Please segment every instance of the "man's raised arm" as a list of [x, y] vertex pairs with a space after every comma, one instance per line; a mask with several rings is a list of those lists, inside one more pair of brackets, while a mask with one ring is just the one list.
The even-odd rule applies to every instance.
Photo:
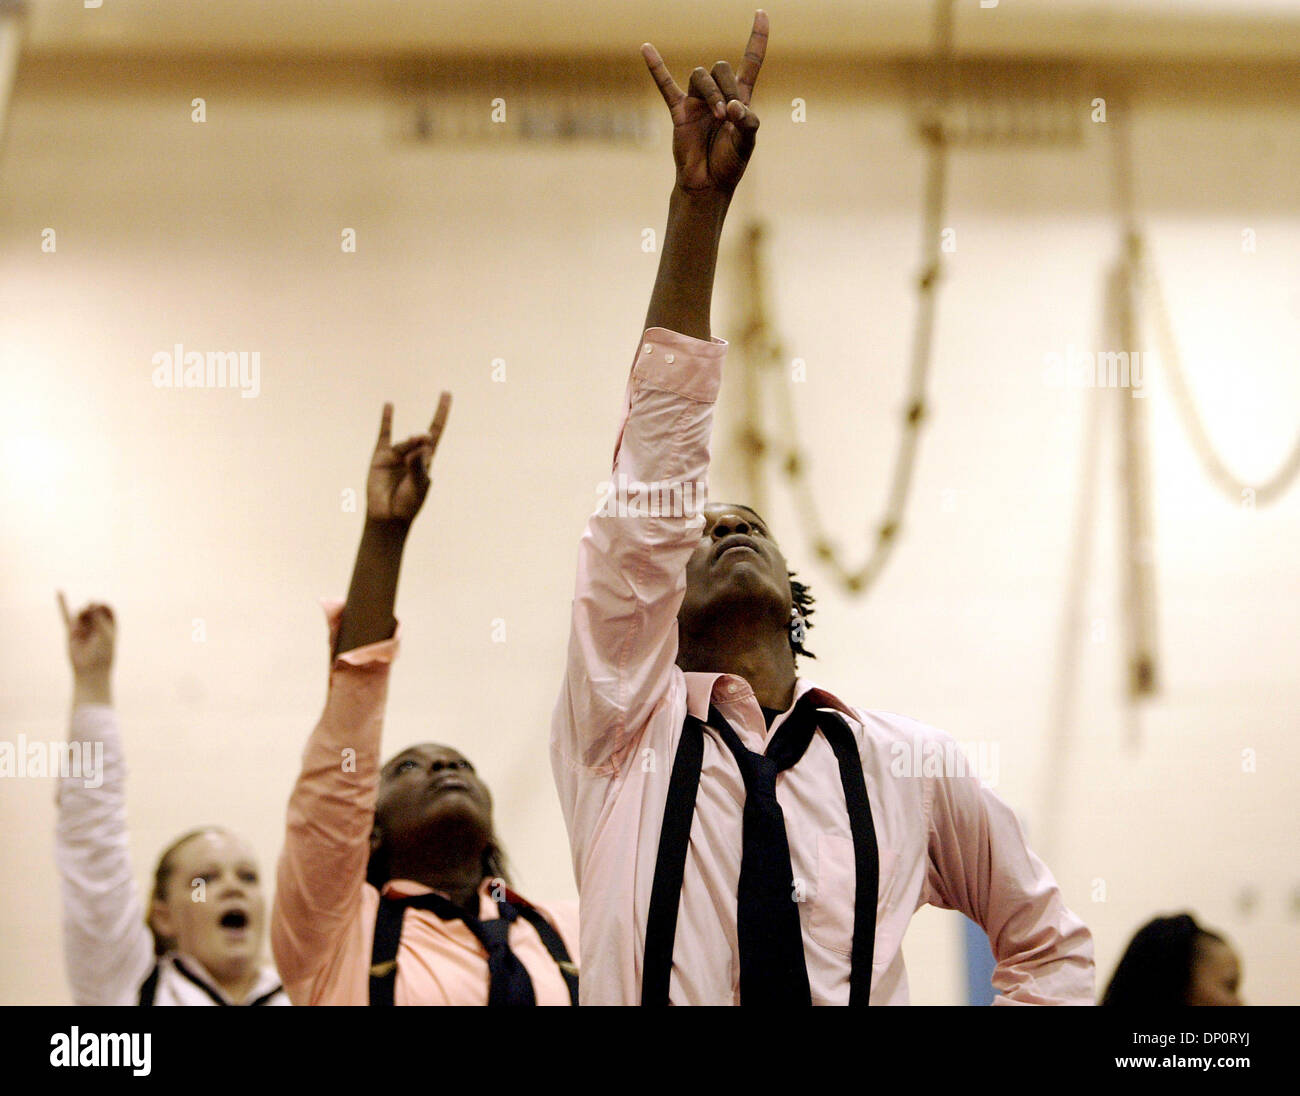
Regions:
[[725, 62], [694, 70], [683, 93], [652, 44], [642, 46], [642, 55], [671, 113], [676, 176], [658, 274], [629, 383], [609, 493], [588, 524], [580, 549], [566, 680], [553, 720], [552, 748], [555, 772], [578, 864], [583, 857], [574, 813], [585, 816], [594, 802], [578, 802], [586, 786], [582, 776], [608, 777], [619, 769], [669, 688], [677, 652], [676, 618], [685, 587], [685, 565], [700, 536], [714, 403], [720, 382], [725, 343], [710, 338], [709, 317], [718, 244], [726, 212], [753, 149], [758, 120], [748, 105], [767, 43], [768, 19], [759, 11], [738, 74]]

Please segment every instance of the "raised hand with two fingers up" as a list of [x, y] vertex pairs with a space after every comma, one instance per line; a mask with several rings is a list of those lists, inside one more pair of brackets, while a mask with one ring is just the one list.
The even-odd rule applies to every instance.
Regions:
[[688, 193], [712, 189], [730, 193], [738, 186], [753, 149], [760, 120], [750, 107], [751, 96], [766, 52], [769, 23], [767, 13], [761, 9], [756, 13], [750, 36], [737, 74], [726, 61], [717, 61], [710, 72], [701, 66], [692, 70], [686, 93], [678, 86], [656, 48], [648, 42], [641, 47], [642, 55], [669, 109], [674, 124], [673, 151], [677, 169], [677, 185]]
[[367, 481], [367, 519], [374, 521], [412, 521], [420, 510], [430, 485], [429, 468], [446, 423], [451, 403], [451, 394], [444, 391], [428, 431], [411, 437], [394, 445], [391, 440], [393, 404], [384, 403], [379, 435], [372, 459]]
[[368, 471], [366, 519], [343, 614], [335, 640], [336, 655], [391, 637], [396, 626], [393, 614], [404, 544], [412, 523], [422, 507], [430, 486], [429, 468], [448, 418], [452, 395], [444, 390], [428, 431], [395, 444], [391, 440], [393, 404], [384, 403], [379, 434]]

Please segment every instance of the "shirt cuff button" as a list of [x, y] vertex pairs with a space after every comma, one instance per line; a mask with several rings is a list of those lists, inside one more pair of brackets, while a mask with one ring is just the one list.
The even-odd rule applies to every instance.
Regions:
[[665, 356], [665, 362], [669, 364], [673, 364], [674, 360], [674, 354], [670, 353]]
[[649, 343], [645, 343], [643, 347], [643, 353], [647, 354], [651, 354], [653, 351], [653, 345]]

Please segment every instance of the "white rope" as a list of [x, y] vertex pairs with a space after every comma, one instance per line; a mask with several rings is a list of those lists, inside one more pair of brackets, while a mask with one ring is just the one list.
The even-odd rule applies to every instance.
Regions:
[[[920, 130], [929, 147], [922, 233], [924, 253], [922, 271], [918, 278], [918, 310], [914, 329], [908, 394], [904, 406], [902, 433], [894, 460], [888, 501], [866, 560], [858, 568], [846, 564], [829, 537], [806, 472], [808, 463], [798, 441], [802, 437], [788, 390], [778, 402], [784, 438], [774, 446], [751, 414], [744, 442], [756, 458], [773, 446], [782, 456], [782, 471], [790, 483], [803, 529], [810, 534], [813, 550], [847, 592], [857, 594], [866, 591], [880, 575], [897, 540], [912, 483], [920, 427], [926, 416], [926, 387], [933, 356], [937, 288], [941, 273], [941, 236], [945, 213], [948, 138], [944, 121], [950, 96], [953, 0], [936, 0], [936, 33], [935, 56], [940, 64], [932, 115]], [[769, 331], [761, 307], [754, 327], [747, 333], [746, 346], [754, 345], [758, 358], [777, 363], [785, 356], [779, 338]], [[755, 233], [752, 247], [757, 249], [760, 234]]]
[[1177, 409], [1197, 455], [1212, 480], [1237, 504], [1249, 500], [1259, 507], [1274, 502], [1284, 494], [1300, 472], [1300, 434], [1280, 466], [1272, 475], [1261, 481], [1252, 483], [1235, 476], [1213, 445], [1185, 375], [1177, 341], [1170, 321], [1161, 286], [1146, 249], [1142, 248], [1138, 257], [1140, 273], [1154, 319], [1160, 355]]

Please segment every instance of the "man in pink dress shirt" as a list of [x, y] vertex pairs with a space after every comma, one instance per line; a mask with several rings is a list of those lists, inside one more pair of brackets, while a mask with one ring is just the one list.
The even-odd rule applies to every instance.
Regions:
[[[581, 898], [582, 1004], [901, 1004], [909, 1001], [901, 944], [911, 914], [924, 903], [964, 912], [986, 930], [998, 963], [993, 980], [1002, 1003], [1093, 1003], [1091, 935], [1064, 904], [1054, 878], [1028, 848], [1012, 810], [974, 776], [925, 764], [919, 771], [899, 759], [954, 755], [952, 738], [911, 718], [854, 707], [795, 672], [806, 626], [782, 554], [762, 518], [742, 505], [703, 505], [713, 413], [727, 344], [710, 336], [709, 314], [717, 246], [728, 205], [754, 146], [758, 121], [749, 104], [767, 41], [768, 17], [760, 10], [738, 73], [724, 62], [694, 71], [683, 93], [652, 45], [641, 51], [673, 117], [677, 174], [656, 284], [628, 386], [609, 496], [591, 519], [581, 542], [566, 677], [553, 719], [552, 756]], [[778, 740], [798, 738], [792, 761], [774, 761]]]

